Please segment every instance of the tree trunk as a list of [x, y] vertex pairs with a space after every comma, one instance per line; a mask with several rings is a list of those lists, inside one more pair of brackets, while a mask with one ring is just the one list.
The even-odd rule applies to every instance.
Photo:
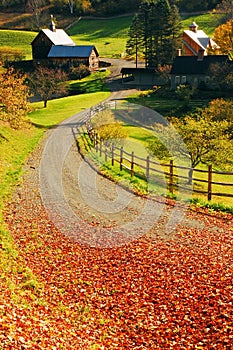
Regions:
[[193, 179], [193, 168], [190, 168], [188, 175], [189, 180], [188, 178], [188, 184], [191, 185], [192, 185]]
[[47, 106], [47, 100], [44, 100], [44, 108], [48, 107]]

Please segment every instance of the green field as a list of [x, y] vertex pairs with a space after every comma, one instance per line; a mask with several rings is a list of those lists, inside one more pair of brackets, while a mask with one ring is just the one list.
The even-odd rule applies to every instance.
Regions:
[[[129, 28], [132, 20], [132, 16], [128, 16], [111, 19], [82, 19], [69, 29], [67, 32], [77, 45], [89, 45], [91, 44], [95, 45], [101, 57], [118, 58], [124, 56]], [[0, 46], [8, 46], [17, 48], [22, 50], [27, 59], [31, 59], [31, 43], [37, 34], [36, 32], [8, 30], [0, 30]], [[182, 29], [188, 29], [190, 23], [194, 21], [199, 25], [199, 29], [204, 30], [208, 35], [212, 36], [215, 28], [221, 23], [222, 15], [209, 13], [205, 14], [197, 15], [194, 16], [190, 15], [183, 18], [181, 23]]]
[[32, 58], [31, 47], [31, 43], [37, 34], [36, 32], [21, 31], [11, 30], [0, 30], [0, 45], [1, 47], [5, 46], [9, 46], [21, 50], [25, 56], [25, 59], [30, 59]]
[[[151, 164], [151, 167], [159, 171], [163, 172], [162, 174], [152, 171], [150, 175], [154, 175], [150, 178], [149, 184], [144, 180], [145, 176], [146, 158], [148, 155], [147, 144], [150, 139], [153, 139], [154, 135], [153, 131], [146, 128], [138, 127], [134, 125], [125, 124], [124, 127], [128, 136], [122, 143], [124, 151], [124, 165], [130, 168], [131, 153], [134, 152], [135, 164], [134, 170], [141, 176], [135, 176], [131, 179], [130, 172], [131, 171], [124, 168], [120, 171], [119, 161], [120, 157], [120, 145], [115, 151], [115, 156], [117, 160], [112, 168], [110, 157], [108, 157], [107, 163], [105, 159], [104, 147], [102, 156], [100, 157], [93, 151], [93, 159], [97, 162], [104, 173], [114, 179], [114, 180], [132, 188], [140, 193], [146, 193], [148, 189], [152, 194], [159, 195], [166, 195], [169, 193], [165, 180], [165, 172], [169, 172], [169, 159], [162, 160], [162, 161], [150, 155], [150, 160], [159, 164]], [[208, 177], [207, 166], [201, 164], [195, 169], [200, 170], [205, 170], [205, 172], [194, 171], [193, 189], [196, 190], [207, 191], [207, 183], [198, 181], [196, 179], [207, 181]], [[174, 195], [183, 200], [194, 200], [199, 199], [199, 201], [207, 203], [207, 194], [196, 193], [193, 191], [191, 197], [189, 191], [178, 190], [174, 189]], [[233, 208], [233, 198], [227, 197], [213, 196], [210, 206], [218, 207], [219, 206]], [[213, 174], [212, 181], [220, 183], [229, 183], [233, 184], [233, 175], [221, 174]], [[182, 169], [176, 170], [174, 167], [174, 174], [178, 174], [179, 185], [190, 188], [187, 184], [187, 179], [184, 179], [180, 176], [184, 176], [188, 178], [188, 169]], [[213, 184], [212, 187], [212, 193], [217, 192], [229, 194], [232, 194], [233, 186], [225, 186]], [[174, 166], [184, 166], [189, 167], [191, 163], [187, 160], [184, 164], [184, 161], [177, 158], [174, 161]], [[217, 169], [213, 167], [213, 171], [217, 171]]]
[[198, 29], [203, 30], [207, 35], [212, 36], [216, 27], [217, 27], [222, 23], [221, 21], [223, 17], [223, 15], [222, 14], [212, 13], [203, 13], [203, 14], [192, 16], [194, 15], [183, 16], [182, 19], [182, 30], [187, 29], [188, 29], [189, 25], [194, 21], [198, 24]]
[[101, 57], [112, 57], [119, 58], [125, 52], [125, 48], [128, 34], [129, 27], [132, 20], [132, 16], [118, 18], [101, 20], [103, 19], [94, 19], [92, 20], [82, 19], [67, 32], [72, 38], [78, 46], [79, 45], [94, 44], [99, 52]]

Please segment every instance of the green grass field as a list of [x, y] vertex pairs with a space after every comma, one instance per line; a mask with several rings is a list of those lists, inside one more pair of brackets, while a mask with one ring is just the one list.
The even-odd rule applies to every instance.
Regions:
[[11, 30], [0, 30], [0, 45], [1, 47], [6, 46], [8, 46], [21, 50], [25, 56], [25, 59], [30, 59], [32, 58], [31, 47], [31, 43], [37, 34], [36, 32], [21, 31]]
[[213, 12], [214, 13], [205, 13], [198, 15], [193, 16], [191, 15], [186, 16], [182, 18], [182, 30], [187, 29], [188, 29], [189, 25], [194, 21], [198, 24], [199, 29], [203, 30], [207, 35], [212, 36], [216, 27], [218, 27], [221, 23], [223, 16], [222, 14], [218, 14]]
[[[111, 163], [109, 157], [106, 163], [104, 152], [101, 158], [94, 152], [94, 160], [98, 162], [103, 172], [116, 181], [133, 188], [140, 193], [146, 193], [147, 190], [152, 193], [158, 195], [167, 195], [169, 192], [165, 181], [166, 177], [164, 173], [162, 174], [151, 171], [153, 175], [148, 185], [144, 179], [145, 175], [146, 159], [148, 155], [147, 142], [154, 137], [153, 131], [148, 129], [126, 124], [124, 126], [129, 137], [123, 141], [123, 149], [130, 155], [124, 154], [124, 165], [130, 168], [130, 161], [125, 159], [131, 159], [130, 154], [134, 152], [136, 166], [134, 171], [142, 175], [131, 178], [130, 171], [126, 169], [120, 170], [119, 162], [120, 156], [120, 149], [115, 150], [117, 160], [112, 168]], [[196, 190], [207, 191], [207, 183], [203, 183], [194, 179], [206, 180], [208, 179], [207, 166], [201, 164], [195, 169], [200, 170], [204, 170], [207, 172], [202, 172], [194, 171], [193, 189]], [[174, 195], [183, 200], [199, 200], [199, 202], [207, 203], [207, 194], [202, 194], [193, 192], [191, 196], [189, 190], [184, 191], [180, 188], [178, 191], [174, 189]], [[219, 207], [218, 206], [233, 208], [233, 198], [228, 197], [212, 196], [211, 206]], [[151, 163], [151, 167], [159, 171], [165, 172], [169, 172], [169, 160], [160, 161], [157, 158], [150, 155], [150, 160], [160, 164], [156, 165]], [[233, 175], [217, 174], [213, 174], [212, 181], [222, 183], [220, 182], [233, 184]], [[174, 169], [174, 174], [178, 174], [180, 186], [190, 187], [187, 184], [187, 180], [181, 178], [180, 176], [184, 176], [188, 177], [188, 169]], [[233, 186], [225, 186], [213, 184], [212, 187], [212, 192], [219, 192], [228, 194], [232, 194]], [[184, 163], [182, 160], [174, 159], [174, 166], [190, 166], [188, 161]], [[213, 171], [218, 170], [213, 167]]]
[[[96, 47], [101, 57], [118, 58], [124, 55], [128, 34], [129, 27], [132, 20], [132, 16], [110, 19], [82, 19], [68, 30], [67, 32], [77, 45], [87, 45], [94, 44]], [[37, 34], [36, 32], [8, 30], [0, 30], [0, 46], [8, 46], [17, 48], [22, 50], [27, 59], [31, 59], [31, 43]], [[190, 23], [194, 21], [199, 25], [199, 29], [204, 30], [208, 35], [212, 36], [215, 28], [221, 23], [222, 15], [216, 14], [207, 13], [194, 16], [190, 15], [183, 18], [181, 23], [182, 29], [188, 29]]]
[[119, 58], [125, 52], [125, 48], [128, 34], [129, 27], [132, 20], [132, 16], [113, 19], [94, 19], [92, 20], [82, 19], [74, 26], [67, 32], [72, 38], [77, 45], [94, 44], [99, 52], [101, 57], [110, 57]]

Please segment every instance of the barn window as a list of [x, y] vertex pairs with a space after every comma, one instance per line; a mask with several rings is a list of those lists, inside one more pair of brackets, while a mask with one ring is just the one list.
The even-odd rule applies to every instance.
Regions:
[[180, 76], [176, 76], [175, 79], [175, 84], [178, 85], [180, 84]]
[[187, 81], [186, 76], [182, 76], [181, 79], [181, 84], [185, 84]]

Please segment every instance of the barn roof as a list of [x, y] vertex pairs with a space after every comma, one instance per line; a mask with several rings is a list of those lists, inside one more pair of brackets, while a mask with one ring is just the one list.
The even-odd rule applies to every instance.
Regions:
[[42, 29], [42, 31], [50, 40], [54, 45], [63, 45], [72, 46], [76, 44], [73, 41], [63, 29], [56, 29], [56, 31], [52, 31], [49, 29]]
[[227, 55], [206, 55], [208, 56], [203, 56], [203, 60], [198, 60], [196, 56], [177, 56], [174, 60], [171, 71], [171, 74], [185, 75], [196, 74], [206, 74], [211, 64], [223, 64], [227, 62], [230, 64], [233, 64], [233, 61], [229, 60]]
[[71, 46], [59, 45], [55, 45], [57, 46], [52, 46], [49, 52], [48, 57], [51, 58], [65, 58], [70, 57], [68, 58], [75, 57], [82, 58], [86, 58], [90, 56], [93, 49], [95, 50], [97, 56], [99, 56], [99, 55], [95, 47], [96, 46]]
[[210, 39], [202, 30], [197, 30], [197, 32], [193, 32], [192, 30], [184, 30], [184, 33], [200, 46], [202, 49], [206, 50], [206, 49], [208, 46]]
[[38, 34], [31, 44], [33, 44], [37, 37], [41, 35], [42, 33], [51, 41], [53, 45], [61, 45], [70, 46], [74, 46], [75, 44], [73, 41], [63, 29], [57, 29], [54, 31], [53, 31], [49, 29], [42, 29]]

